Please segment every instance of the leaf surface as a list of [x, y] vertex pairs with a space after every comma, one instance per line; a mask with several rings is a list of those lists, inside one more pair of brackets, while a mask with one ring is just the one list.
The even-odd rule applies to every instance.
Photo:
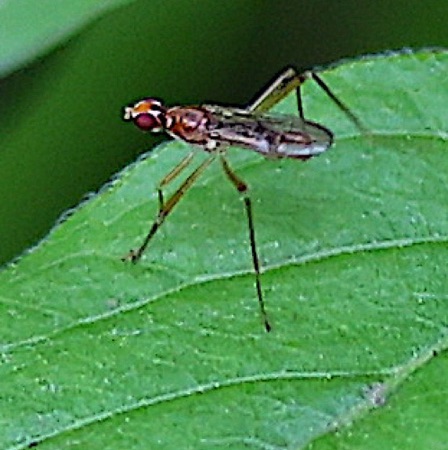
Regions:
[[[383, 448], [386, 441], [399, 448], [436, 448], [448, 439], [440, 418], [445, 413], [446, 367], [448, 292], [446, 277], [448, 222], [447, 83], [448, 53], [395, 54], [348, 63], [322, 73], [325, 80], [372, 132], [363, 137], [311, 81], [303, 87], [306, 116], [333, 129], [337, 143], [327, 153], [304, 164], [296, 161], [270, 161], [238, 148], [228, 153], [234, 170], [251, 185], [257, 240], [263, 269], [262, 282], [273, 331], [267, 335], [259, 319], [243, 204], [217, 165], [210, 168], [181, 202], [152, 242], [142, 261], [134, 266], [119, 259], [140, 243], [157, 209], [156, 184], [190, 149], [177, 141], [164, 145], [123, 172], [113, 182], [52, 231], [36, 249], [0, 273], [1, 366], [0, 429], [3, 448], [18, 449], [37, 442], [44, 448], [180, 448], [205, 449], [357, 448]], [[278, 112], [295, 113], [293, 95], [276, 107]]]

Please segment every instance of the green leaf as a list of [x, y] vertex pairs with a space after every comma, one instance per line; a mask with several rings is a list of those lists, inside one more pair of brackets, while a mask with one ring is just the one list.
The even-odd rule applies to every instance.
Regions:
[[56, 2], [52, 0], [16, 0], [3, 2], [0, 7], [0, 43], [0, 76], [4, 76], [47, 52], [51, 49], [65, 41], [82, 27], [101, 16], [107, 11], [130, 2], [132, 0], [105, 0], [93, 2], [89, 0], [72, 0], [68, 2]]
[[[1, 447], [18, 449], [37, 442], [44, 448], [192, 448], [197, 449], [240, 448], [347, 448], [383, 448], [386, 439], [398, 448], [442, 448], [448, 437], [439, 417], [446, 417], [446, 402], [436, 398], [447, 388], [444, 350], [447, 346], [448, 286], [445, 280], [448, 229], [447, 86], [448, 52], [395, 54], [348, 63], [322, 73], [322, 77], [367, 126], [371, 135], [363, 137], [311, 81], [303, 87], [306, 116], [333, 129], [337, 143], [329, 152], [304, 164], [296, 161], [270, 161], [238, 148], [228, 152], [233, 168], [251, 186], [258, 246], [263, 266], [262, 282], [273, 331], [266, 334], [259, 319], [243, 205], [217, 165], [212, 167], [188, 193], [153, 240], [142, 261], [134, 266], [119, 259], [141, 242], [157, 209], [156, 184], [190, 149], [177, 141], [163, 146], [122, 173], [116, 180], [62, 223], [32, 252], [0, 273], [2, 382], [0, 424]], [[277, 107], [279, 112], [295, 112], [293, 95]]]

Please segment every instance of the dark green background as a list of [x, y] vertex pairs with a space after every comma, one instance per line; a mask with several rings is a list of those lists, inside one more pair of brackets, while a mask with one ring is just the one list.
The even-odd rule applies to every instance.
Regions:
[[446, 20], [448, 7], [445, 1], [435, 0], [427, 2], [413, 1], [338, 2], [326, 1], [293, 2], [289, 1], [181, 1], [142, 0], [108, 14], [44, 58], [2, 80], [0, 87], [0, 263], [8, 261], [44, 236], [61, 213], [76, 204], [90, 191], [96, 191], [117, 171], [153, 145], [154, 141], [120, 121], [121, 106], [144, 95], [160, 96], [170, 103], [196, 103], [204, 100], [238, 104], [244, 104], [284, 66], [293, 64], [300, 68], [327, 64], [344, 58], [408, 47], [447, 46]]

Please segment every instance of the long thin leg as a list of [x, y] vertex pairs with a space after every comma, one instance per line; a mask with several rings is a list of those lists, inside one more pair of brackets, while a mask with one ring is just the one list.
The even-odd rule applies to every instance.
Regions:
[[243, 197], [245, 205], [248, 221], [250, 243], [254, 270], [255, 274], [255, 280], [258, 300], [259, 302], [262, 319], [267, 332], [271, 331], [271, 326], [269, 322], [264, 303], [262, 290], [261, 286], [260, 265], [256, 246], [255, 233], [253, 218], [251, 201], [248, 192], [248, 187], [246, 183], [233, 172], [226, 159], [221, 154], [221, 161], [224, 171], [228, 178], [237, 190]]
[[253, 112], [264, 112], [268, 110], [288, 95], [291, 91], [296, 90], [299, 117], [305, 121], [300, 88], [308, 79], [312, 79], [325, 93], [335, 104], [363, 134], [367, 134], [367, 130], [360, 120], [332, 91], [329, 87], [315, 72], [309, 71], [299, 74], [294, 68], [288, 68], [278, 76], [279, 77], [248, 106], [248, 111]]
[[309, 71], [304, 73], [303, 76], [307, 76], [312, 78], [317, 84], [327, 95], [338, 107], [354, 124], [363, 134], [367, 134], [367, 130], [358, 117], [349, 109], [347, 105], [342, 102], [331, 90], [327, 84], [314, 72]]
[[130, 260], [133, 262], [138, 262], [150, 241], [170, 213], [186, 192], [213, 161], [216, 157], [215, 153], [201, 163], [184, 181], [180, 186], [162, 206], [158, 213], [158, 214], [151, 227], [142, 244], [137, 250], [132, 250], [124, 259]]
[[195, 152], [190, 152], [187, 156], [180, 161], [159, 183], [157, 190], [159, 202], [159, 213], [163, 209], [164, 203], [164, 198], [162, 189], [174, 180], [191, 162], [194, 156]]
[[[292, 68], [288, 68], [282, 73], [270, 84], [266, 90], [261, 93], [247, 108], [247, 112], [264, 112], [268, 110], [294, 90], [296, 91], [298, 111], [299, 116], [306, 124], [307, 122], [304, 116], [303, 104], [301, 93], [301, 87], [309, 78], [313, 79], [316, 83], [345, 115], [349, 118], [362, 133], [365, 133], [365, 129], [361, 122], [350, 110], [331, 90], [328, 86], [318, 75], [311, 71], [306, 72], [299, 74]], [[255, 276], [257, 294], [262, 317], [266, 330], [270, 332], [271, 328], [265, 309], [261, 284], [260, 267], [256, 244], [251, 201], [248, 195], [248, 187], [246, 183], [235, 174], [224, 157], [221, 155], [221, 161], [224, 171], [229, 179], [235, 187], [243, 196], [248, 219], [249, 233], [253, 264]]]
[[250, 112], [263, 112], [267, 111], [284, 98], [293, 90], [299, 88], [304, 81], [300, 79], [296, 72], [293, 68], [288, 68], [283, 72], [246, 108]]

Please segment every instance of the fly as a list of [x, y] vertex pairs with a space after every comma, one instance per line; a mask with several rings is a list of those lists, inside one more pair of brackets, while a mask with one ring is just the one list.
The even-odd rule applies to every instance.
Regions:
[[[181, 106], [165, 106], [162, 101], [154, 98], [145, 98], [130, 106], [124, 107], [124, 120], [133, 122], [140, 130], [153, 133], [164, 132], [174, 138], [200, 148], [210, 155], [191, 172], [176, 191], [166, 201], [162, 190], [189, 166], [195, 154], [194, 150], [176, 165], [160, 182], [157, 189], [159, 204], [158, 213], [140, 247], [130, 252], [126, 259], [136, 262], [140, 259], [151, 239], [183, 196], [214, 160], [219, 160], [226, 176], [243, 198], [248, 222], [249, 237], [256, 291], [263, 323], [266, 331], [270, 332], [271, 326], [265, 307], [261, 284], [260, 265], [255, 236], [255, 230], [251, 202], [248, 185], [235, 173], [227, 161], [225, 152], [228, 147], [238, 147], [256, 152], [268, 158], [290, 158], [305, 160], [325, 152], [333, 143], [333, 134], [330, 129], [318, 123], [305, 119], [303, 109], [301, 95], [301, 87], [308, 78], [314, 80], [317, 84], [348, 118], [363, 132], [364, 129], [358, 118], [335, 95], [324, 81], [316, 73], [309, 71], [299, 74], [292, 67], [282, 72], [247, 108], [225, 107], [215, 105]], [[267, 113], [269, 109], [294, 90], [296, 91], [298, 107], [298, 115], [274, 115]]]

